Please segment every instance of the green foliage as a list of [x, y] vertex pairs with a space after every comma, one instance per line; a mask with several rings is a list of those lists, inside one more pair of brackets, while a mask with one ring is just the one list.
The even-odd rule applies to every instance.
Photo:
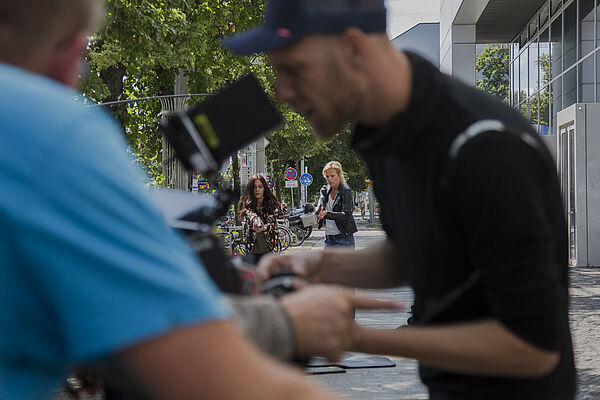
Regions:
[[[268, 69], [260, 56], [245, 58], [234, 57], [220, 46], [220, 40], [226, 35], [254, 24], [261, 18], [264, 0], [209, 0], [108, 0], [104, 25], [97, 33], [91, 36], [86, 57], [91, 70], [81, 85], [84, 95], [95, 102], [106, 102], [118, 100], [173, 94], [175, 77], [179, 71], [184, 71], [188, 82], [188, 91], [192, 93], [210, 93], [250, 70], [256, 71], [259, 76], [270, 76], [262, 71]], [[155, 182], [160, 182], [163, 178], [161, 174], [162, 153], [161, 136], [156, 127], [161, 109], [159, 101], [134, 103], [109, 107], [123, 126], [132, 151], [148, 171]]]
[[[90, 38], [86, 58], [91, 70], [82, 83], [82, 91], [87, 98], [95, 102], [105, 102], [173, 94], [176, 76], [182, 71], [186, 77], [188, 93], [211, 93], [250, 71], [254, 72], [273, 97], [274, 72], [262, 55], [244, 57], [234, 56], [222, 47], [220, 42], [223, 37], [257, 24], [261, 21], [265, 0], [107, 0], [106, 19], [101, 29]], [[281, 106], [281, 111], [286, 123], [269, 138], [271, 144], [267, 148], [267, 155], [273, 166], [275, 178], [283, 186], [283, 171], [290, 166], [299, 167], [298, 161], [305, 157], [316, 182], [309, 187], [309, 195], [314, 195], [322, 182], [320, 171], [325, 162], [335, 159], [340, 161], [345, 168], [348, 182], [354, 190], [363, 189], [366, 167], [348, 147], [349, 135], [348, 130], [326, 144], [312, 137], [310, 128], [303, 118], [286, 106]], [[122, 124], [132, 152], [147, 171], [153, 183], [159, 184], [165, 179], [162, 175], [162, 137], [156, 125], [162, 108], [158, 100], [153, 100], [110, 106], [110, 110]], [[200, 101], [199, 97], [193, 97], [188, 103]], [[237, 175], [232, 169], [229, 175]]]
[[[549, 126], [550, 118], [549, 109], [549, 105], [551, 101], [550, 96], [549, 89], [546, 87], [550, 81], [551, 77], [550, 64], [550, 54], [542, 54], [539, 59], [539, 63], [543, 72], [543, 76], [541, 78], [541, 87], [545, 88], [540, 91], [538, 95], [532, 97], [525, 107], [521, 107], [521, 111], [526, 118], [533, 124], [537, 124]], [[521, 98], [525, 98], [525, 92], [521, 93]]]
[[482, 74], [482, 78], [475, 83], [477, 87], [486, 92], [499, 97], [505, 102], [509, 102], [509, 49], [508, 45], [502, 44], [500, 45], [485, 45], [483, 50], [476, 60], [476, 70]]

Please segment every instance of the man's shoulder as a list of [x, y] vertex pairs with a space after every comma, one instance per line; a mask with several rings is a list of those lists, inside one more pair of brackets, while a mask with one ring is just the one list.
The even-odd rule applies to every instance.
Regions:
[[[0, 64], [0, 86], [2, 89], [0, 100], [4, 105], [18, 107], [25, 103], [33, 107], [38, 107], [43, 105], [54, 108], [56, 102], [60, 107], [66, 103], [73, 103], [73, 99], [77, 95], [76, 91], [49, 78], [8, 65], [4, 64]], [[31, 111], [36, 113], [43, 110], [32, 109]]]
[[10, 66], [0, 64], [0, 106], [4, 112], [1, 121], [7, 131], [18, 129], [21, 135], [33, 134], [38, 135], [40, 140], [47, 138], [52, 131], [69, 132], [68, 125], [96, 123], [111, 125], [111, 119], [102, 112], [85, 105], [78, 99], [82, 95], [74, 90], [45, 77]]
[[6, 145], [4, 156], [5, 162], [9, 162], [12, 156], [15, 163], [32, 165], [50, 161], [47, 157], [68, 158], [70, 154], [76, 156], [88, 148], [98, 146], [97, 153], [104, 153], [101, 147], [124, 147], [119, 127], [115, 120], [102, 111], [85, 105], [77, 100], [79, 93], [47, 78], [5, 65], [0, 65], [0, 106], [4, 115], [0, 118], [1, 134]]
[[495, 119], [511, 126], [526, 130], [530, 128], [526, 119], [516, 110], [500, 98], [484, 92], [477, 88], [469, 85], [454, 77], [442, 74], [446, 83], [448, 102], [458, 108], [452, 112], [463, 114], [464, 120], [471, 124], [481, 120]]

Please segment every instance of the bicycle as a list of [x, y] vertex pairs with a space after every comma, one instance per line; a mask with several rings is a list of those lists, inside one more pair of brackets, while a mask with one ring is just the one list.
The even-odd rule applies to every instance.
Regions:
[[283, 225], [278, 225], [277, 229], [278, 239], [278, 243], [280, 247], [276, 253], [275, 250], [273, 250], [275, 254], [277, 254], [284, 251], [289, 247], [292, 242], [292, 235], [289, 229]]
[[235, 220], [231, 215], [223, 218], [221, 222], [217, 227], [217, 231], [222, 237], [224, 249], [225, 247], [231, 255], [245, 255], [247, 252], [247, 247], [244, 240], [243, 227], [235, 225]]

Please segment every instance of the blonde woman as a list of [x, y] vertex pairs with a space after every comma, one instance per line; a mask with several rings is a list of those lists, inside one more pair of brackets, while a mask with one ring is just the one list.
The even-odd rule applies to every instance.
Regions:
[[357, 230], [355, 222], [352, 214], [354, 206], [352, 190], [346, 185], [341, 164], [336, 161], [330, 161], [324, 167], [322, 173], [328, 184], [322, 187], [320, 193], [321, 193], [316, 212], [319, 220], [319, 229], [325, 224], [326, 229], [325, 234], [325, 247], [336, 246], [355, 247], [355, 241], [353, 235]]

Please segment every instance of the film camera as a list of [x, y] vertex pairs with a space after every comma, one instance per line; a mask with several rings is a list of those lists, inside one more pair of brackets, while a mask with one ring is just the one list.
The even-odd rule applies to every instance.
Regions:
[[[210, 184], [218, 187], [218, 171], [223, 161], [240, 148], [277, 127], [281, 122], [281, 117], [254, 76], [247, 75], [186, 112], [177, 113], [161, 121], [160, 128], [173, 147], [177, 157], [189, 171], [196, 171], [206, 176]], [[231, 189], [220, 187], [215, 196], [205, 196], [198, 207], [181, 215], [171, 219], [171, 226], [184, 232], [193, 249], [202, 260], [205, 268], [213, 280], [222, 291], [239, 294], [248, 292], [249, 282], [253, 277], [252, 271], [242, 266], [235, 266], [225, 254], [220, 238], [216, 235], [215, 222], [225, 214], [237, 197]], [[268, 293], [279, 294], [292, 290], [287, 282], [278, 278], [265, 287]]]

